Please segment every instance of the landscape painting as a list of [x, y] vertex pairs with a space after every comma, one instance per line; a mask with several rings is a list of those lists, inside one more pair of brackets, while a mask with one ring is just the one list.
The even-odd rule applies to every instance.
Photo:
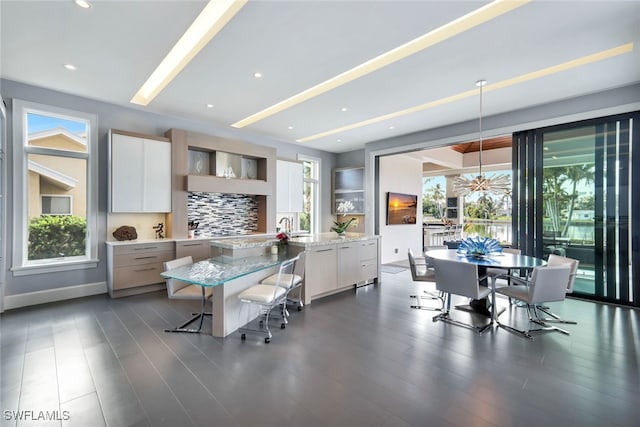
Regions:
[[403, 194], [401, 193], [387, 192], [387, 225], [400, 224], [416, 224], [417, 206], [417, 195]]

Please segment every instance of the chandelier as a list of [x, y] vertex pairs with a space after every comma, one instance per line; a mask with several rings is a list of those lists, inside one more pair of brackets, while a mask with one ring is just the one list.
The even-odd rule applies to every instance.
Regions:
[[482, 87], [487, 84], [486, 80], [478, 80], [476, 84], [480, 89], [479, 142], [479, 173], [476, 177], [471, 179], [461, 176], [454, 178], [453, 183], [454, 192], [459, 195], [467, 195], [476, 192], [484, 193], [507, 194], [511, 191], [511, 180], [509, 176], [504, 174], [497, 175], [490, 178], [485, 176], [482, 172], [482, 149], [483, 145], [482, 132]]

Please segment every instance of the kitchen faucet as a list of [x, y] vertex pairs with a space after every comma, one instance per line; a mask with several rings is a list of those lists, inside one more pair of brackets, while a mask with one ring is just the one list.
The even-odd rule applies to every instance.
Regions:
[[282, 224], [283, 221], [285, 221], [285, 227], [284, 231], [288, 233], [290, 233], [291, 232], [292, 220], [290, 217], [285, 217], [287, 216], [280, 218], [279, 224]]

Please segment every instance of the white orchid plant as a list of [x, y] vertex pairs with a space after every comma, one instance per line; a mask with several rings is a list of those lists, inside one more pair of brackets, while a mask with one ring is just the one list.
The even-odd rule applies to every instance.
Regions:
[[[335, 226], [330, 229], [340, 234], [344, 233], [348, 227], [356, 218], [352, 217], [347, 221], [334, 221]], [[343, 201], [337, 206], [336, 210], [344, 217], [349, 212], [353, 211], [355, 207], [351, 201]]]

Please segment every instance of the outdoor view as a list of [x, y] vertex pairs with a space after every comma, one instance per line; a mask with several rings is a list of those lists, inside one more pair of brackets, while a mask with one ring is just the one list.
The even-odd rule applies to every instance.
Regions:
[[87, 124], [81, 121], [77, 121], [29, 112], [26, 116], [27, 128], [27, 135], [26, 139], [28, 171], [27, 177], [28, 231], [27, 259], [31, 261], [82, 256], [86, 255], [86, 206], [87, 160], [82, 156], [75, 156], [69, 153], [87, 153]]
[[[464, 225], [464, 234], [470, 236], [490, 236], [506, 243], [511, 243], [511, 194], [499, 195], [487, 193], [483, 194], [475, 193], [464, 196], [463, 210], [456, 209], [456, 218], [451, 218], [450, 212], [452, 208], [447, 206], [446, 181], [445, 176], [436, 176], [432, 177], [423, 177], [423, 189], [422, 202], [424, 223], [438, 223], [457, 222], [460, 217]], [[489, 178], [501, 174], [511, 176], [511, 170], [484, 173]], [[466, 174], [465, 177], [473, 178], [476, 174]]]

